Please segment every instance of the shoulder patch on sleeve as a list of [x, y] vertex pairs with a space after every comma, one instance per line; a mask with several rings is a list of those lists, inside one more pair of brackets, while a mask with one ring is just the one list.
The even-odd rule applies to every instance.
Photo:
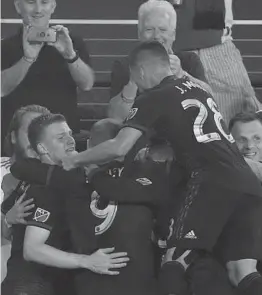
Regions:
[[151, 185], [152, 184], [151, 180], [150, 180], [147, 178], [140, 178], [136, 179], [136, 181], [145, 186], [146, 185]]
[[44, 209], [38, 207], [35, 212], [33, 220], [38, 221], [36, 222], [41, 222], [43, 223], [47, 221], [50, 215], [50, 212]]
[[138, 110], [138, 108], [132, 108], [129, 112], [129, 113], [126, 120], [128, 121], [129, 120], [133, 118], [136, 114]]

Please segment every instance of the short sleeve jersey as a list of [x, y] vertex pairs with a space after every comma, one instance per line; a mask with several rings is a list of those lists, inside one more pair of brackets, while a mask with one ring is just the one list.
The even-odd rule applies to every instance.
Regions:
[[135, 128], [143, 132], [152, 134], [163, 137], [171, 143], [177, 160], [181, 166], [185, 168], [189, 175], [200, 168], [206, 181], [220, 184], [233, 190], [238, 190], [244, 193], [248, 193], [257, 195], [261, 195], [261, 186], [239, 152], [232, 136], [228, 131], [224, 124], [223, 119], [211, 95], [199, 86], [186, 79], [177, 79], [176, 81], [174, 76], [168, 76], [159, 85], [146, 91], [138, 97], [132, 108], [124, 126]]
[[44, 186], [31, 185], [27, 192], [27, 199], [34, 198], [34, 202], [35, 206], [33, 210], [32, 209], [32, 214], [27, 217], [27, 226], [34, 226], [46, 229], [51, 232], [47, 242], [50, 245], [55, 247], [59, 249], [67, 249], [69, 241], [68, 228], [65, 212], [65, 203], [63, 199], [63, 195], [56, 192], [56, 191]]

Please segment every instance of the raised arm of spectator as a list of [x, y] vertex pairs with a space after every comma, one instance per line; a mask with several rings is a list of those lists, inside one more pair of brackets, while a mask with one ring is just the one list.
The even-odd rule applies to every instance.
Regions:
[[27, 41], [29, 32], [29, 27], [24, 27], [22, 36], [23, 40], [23, 54], [19, 60], [12, 60], [12, 58], [7, 58], [7, 56], [12, 56], [8, 50], [10, 50], [9, 46], [5, 46], [6, 42], [10, 41], [7, 39], [2, 41], [1, 48], [2, 49], [1, 56], [1, 97], [6, 96], [12, 92], [24, 79], [29, 69], [37, 59], [40, 51], [43, 45], [44, 44], [31, 44]]
[[67, 28], [61, 25], [53, 26], [57, 33], [57, 41], [54, 43], [48, 43], [48, 45], [55, 47], [67, 62], [72, 77], [76, 83], [79, 88], [84, 91], [89, 90], [93, 87], [94, 81], [94, 73], [89, 65], [89, 55], [84, 43], [81, 38], [76, 38], [72, 39]]
[[130, 77], [128, 63], [128, 59], [122, 59], [124, 60], [115, 61], [112, 68], [111, 77], [111, 84], [110, 95], [111, 99], [109, 103], [108, 112], [108, 117], [116, 119], [120, 121], [124, 121], [133, 105], [135, 98], [137, 94], [137, 88], [136, 84], [130, 81]]
[[178, 78], [182, 78], [185, 74], [186, 75], [190, 78], [189, 79], [196, 83], [200, 85], [207, 91], [212, 94], [212, 92], [211, 88], [208, 84], [205, 76], [205, 72], [201, 61], [197, 54], [193, 52], [180, 52], [175, 55], [171, 49], [169, 54], [171, 69], [174, 75], [178, 77]]

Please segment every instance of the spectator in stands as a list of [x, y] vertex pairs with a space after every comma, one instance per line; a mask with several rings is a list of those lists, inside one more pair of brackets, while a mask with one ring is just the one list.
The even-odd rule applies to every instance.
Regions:
[[231, 118], [236, 114], [243, 111], [243, 103], [248, 100], [257, 110], [260, 104], [256, 98], [239, 51], [232, 41], [231, 31], [233, 23], [232, 0], [184, 0], [182, 1], [170, 0], [175, 6], [178, 15], [177, 26], [177, 35], [175, 45], [175, 51], [194, 51], [199, 56], [204, 68], [207, 80], [212, 89], [216, 101], [226, 123], [228, 124]]
[[[29, 105], [29, 106], [18, 109], [15, 113], [10, 124], [9, 131], [5, 141], [6, 152], [10, 157], [1, 158], [1, 204], [4, 200], [6, 204], [15, 200], [9, 200], [9, 197], [13, 191], [18, 189], [22, 184], [18, 179], [14, 178], [10, 171], [10, 165], [16, 160], [24, 156], [32, 156], [31, 151], [29, 148], [29, 142], [27, 136], [27, 129], [32, 119], [43, 114], [50, 113], [47, 109], [43, 107], [35, 105]], [[1, 208], [1, 249], [2, 257], [1, 261], [2, 279], [4, 279], [6, 272], [6, 263], [10, 255], [12, 228], [13, 224], [25, 224], [25, 217], [29, 215], [28, 211], [29, 211], [34, 207], [33, 200], [31, 199], [24, 201], [24, 196], [17, 195], [18, 199], [13, 206], [7, 210], [3, 205]]]
[[8, 127], [13, 114], [19, 107], [31, 104], [37, 104], [42, 105], [48, 108], [53, 112], [58, 112], [63, 114], [67, 119], [74, 133], [79, 133], [79, 122], [77, 112], [77, 86], [82, 90], [88, 90], [92, 88], [94, 81], [94, 75], [92, 70], [89, 65], [89, 54], [82, 39], [71, 35], [66, 27], [58, 25], [52, 27], [56, 33], [56, 42], [29, 42], [28, 38], [34, 33], [34, 29], [41, 29], [45, 31], [48, 27], [51, 16], [55, 10], [56, 6], [56, 0], [35, 0], [31, 1], [21, 0], [15, 0], [14, 2], [17, 13], [22, 16], [23, 24], [16, 35], [4, 39], [1, 46], [2, 54], [1, 78], [2, 78], [1, 94], [2, 118], [2, 143], [7, 131]]
[[234, 118], [232, 118], [229, 124], [229, 128], [236, 141], [236, 143], [240, 151], [255, 174], [256, 174], [262, 183], [262, 117], [260, 112], [247, 112], [245, 113], [241, 113], [237, 114]]
[[[172, 71], [177, 77], [181, 77], [187, 74], [193, 79], [193, 77], [197, 78], [200, 83], [210, 90], [206, 82], [205, 74], [200, 60], [196, 54], [191, 52], [173, 52], [173, 43], [176, 37], [176, 12], [170, 3], [164, 1], [150, 0], [140, 6], [138, 13], [138, 35], [140, 41], [150, 41], [155, 40], [160, 42], [166, 49], [169, 55]], [[108, 116], [123, 121], [127, 116], [129, 111], [132, 107], [135, 98], [137, 94], [138, 89], [134, 82], [130, 78], [128, 60], [129, 59], [126, 58], [116, 61], [113, 66], [111, 76], [111, 99], [108, 112]]]

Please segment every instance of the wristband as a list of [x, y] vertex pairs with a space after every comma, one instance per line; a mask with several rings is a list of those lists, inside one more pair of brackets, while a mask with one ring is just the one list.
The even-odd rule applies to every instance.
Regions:
[[24, 60], [29, 63], [31, 64], [35, 62], [36, 60], [36, 58], [28, 58], [30, 57], [23, 56], [23, 60]]
[[12, 227], [12, 226], [9, 222], [8, 224], [7, 218], [5, 215], [4, 222], [8, 229]]
[[121, 97], [122, 101], [126, 102], [127, 103], [132, 104], [134, 101], [133, 97], [132, 99], [130, 98], [125, 97], [123, 93], [123, 90], [121, 93]]
[[65, 58], [65, 59], [68, 64], [72, 64], [73, 63], [77, 60], [78, 60], [79, 56], [78, 51], [75, 51], [75, 57], [74, 57], [71, 59], [69, 59]]
[[225, 28], [226, 31], [225, 36], [227, 36], [231, 35], [232, 31], [231, 27], [227, 26]]

